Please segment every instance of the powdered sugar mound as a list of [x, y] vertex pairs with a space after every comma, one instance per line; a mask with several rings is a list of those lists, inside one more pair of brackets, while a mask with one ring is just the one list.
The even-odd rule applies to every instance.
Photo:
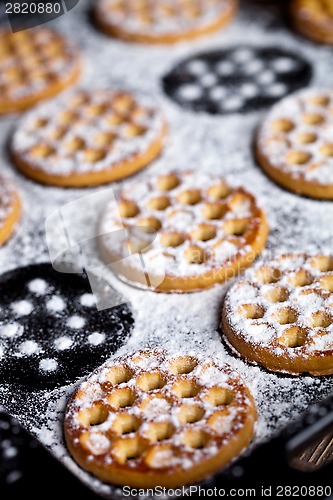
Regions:
[[39, 366], [40, 370], [47, 372], [51, 372], [56, 370], [58, 368], [58, 364], [56, 360], [54, 359], [49, 358], [45, 358], [40, 361]]
[[0, 336], [7, 338], [11, 338], [18, 337], [22, 334], [24, 329], [22, 325], [18, 323], [14, 322], [15, 323], [9, 323], [2, 326], [0, 326]]
[[26, 316], [30, 314], [33, 310], [34, 309], [33, 304], [26, 300], [22, 300], [12, 304], [11, 307], [12, 308], [14, 313], [18, 316]]
[[66, 308], [66, 304], [63, 298], [59, 296], [55, 295], [48, 301], [47, 300], [46, 307], [48, 310], [48, 311], [56, 313], [57, 312], [61, 312]]
[[47, 293], [48, 289], [48, 284], [42, 279], [37, 278], [37, 279], [32, 280], [28, 285], [29, 290], [37, 295], [43, 295]]
[[88, 294], [83, 294], [80, 298], [80, 302], [82, 306], [87, 307], [92, 307], [96, 305], [96, 299], [94, 295], [92, 294], [90, 294], [86, 293]]
[[66, 325], [70, 328], [75, 329], [80, 329], [84, 327], [85, 323], [85, 319], [82, 317], [75, 315], [73, 315], [66, 321]]
[[89, 344], [96, 346], [101, 344], [104, 342], [105, 338], [105, 334], [97, 332], [93, 332], [95, 333], [90, 334], [87, 339]]
[[60, 350], [61, 351], [69, 349], [73, 345], [73, 341], [70, 337], [66, 336], [62, 336], [55, 340], [54, 342], [56, 349]]
[[35, 353], [39, 350], [39, 347], [37, 342], [31, 340], [27, 340], [22, 343], [19, 348], [20, 352], [25, 355], [31, 355]]

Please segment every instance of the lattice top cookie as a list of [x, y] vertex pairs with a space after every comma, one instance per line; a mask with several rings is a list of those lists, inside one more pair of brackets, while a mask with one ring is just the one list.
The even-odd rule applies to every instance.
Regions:
[[15, 162], [24, 172], [43, 182], [65, 185], [96, 184], [124, 177], [144, 166], [160, 151], [164, 139], [165, 124], [161, 115], [147, 98], [133, 96], [129, 93], [112, 90], [99, 90], [89, 91], [79, 90], [66, 97], [59, 98], [39, 106], [25, 115], [14, 134], [11, 147]]
[[0, 114], [24, 109], [34, 104], [41, 99], [54, 95], [71, 83], [78, 75], [80, 63], [78, 53], [66, 39], [50, 30], [38, 28], [38, 29], [13, 33], [7, 30], [0, 30]]
[[[188, 355], [172, 355], [160, 350], [143, 350], [108, 362], [98, 369], [78, 387], [68, 404], [65, 419], [65, 437], [70, 450], [77, 461], [103, 479], [118, 484], [137, 484], [139, 474], [145, 485], [162, 484], [166, 481], [187, 482], [186, 478], [197, 480], [212, 472], [207, 462], [206, 472], [193, 476], [192, 471], [199, 464], [217, 455], [232, 442], [237, 443], [249, 422], [252, 434], [256, 413], [252, 397], [237, 373], [226, 364], [218, 365], [212, 359]], [[224, 465], [221, 456], [216, 468]], [[241, 450], [237, 444], [233, 455]], [[126, 479], [129, 483], [121, 483]]]
[[232, 330], [235, 336], [243, 340], [249, 345], [258, 346], [285, 360], [301, 360], [301, 372], [312, 366], [306, 363], [313, 358], [325, 359], [333, 372], [333, 317], [332, 313], [333, 301], [333, 257], [325, 255], [310, 255], [298, 253], [295, 254], [286, 254], [269, 261], [259, 262], [246, 272], [244, 278], [230, 289], [225, 300], [224, 311], [225, 325]]
[[[143, 180], [128, 185], [121, 193], [117, 204], [112, 202], [105, 210], [101, 223], [102, 245], [104, 249], [104, 256], [111, 262], [131, 256], [123, 265], [142, 272], [142, 259], [144, 259], [145, 271], [152, 278], [165, 274], [170, 280], [170, 287], [201, 288], [214, 282], [226, 280], [226, 268], [236, 273], [238, 269], [234, 267], [244, 258], [242, 265], [249, 265], [258, 250], [263, 246], [267, 231], [264, 215], [258, 207], [254, 196], [242, 188], [230, 186], [223, 178], [216, 178], [204, 173], [174, 171], [168, 174], [156, 176], [148, 180]], [[157, 233], [156, 238], [149, 247], [144, 236], [134, 241], [131, 227], [142, 227], [142, 233], [150, 228]], [[117, 243], [113, 233], [123, 227], [128, 230], [128, 239]], [[125, 275], [131, 282], [131, 271]], [[183, 284], [179, 284], [178, 278], [183, 279]], [[211, 272], [214, 277], [204, 276]], [[133, 277], [138, 275], [134, 272]]]
[[172, 42], [184, 38], [193, 37], [216, 29], [229, 20], [236, 8], [237, 0], [106, 0], [98, 0], [95, 10], [96, 21], [106, 30], [121, 37], [144, 42]]
[[[306, 183], [309, 196], [316, 185], [326, 186], [328, 198], [333, 190], [333, 95], [332, 90], [324, 89], [307, 89], [294, 94], [274, 106], [263, 123], [258, 136], [257, 145], [258, 153], [261, 163], [267, 164], [276, 171], [298, 182]], [[304, 185], [299, 184], [300, 193], [307, 189]]]

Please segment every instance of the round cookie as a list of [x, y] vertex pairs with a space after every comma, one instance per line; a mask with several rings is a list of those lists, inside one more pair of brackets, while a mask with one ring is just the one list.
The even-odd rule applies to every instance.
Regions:
[[250, 392], [237, 373], [226, 364], [218, 365], [210, 358], [177, 354], [172, 356], [164, 351], [144, 350], [109, 361], [90, 375], [76, 390], [67, 405], [64, 423], [65, 439], [71, 455], [78, 464], [105, 482], [142, 488], [158, 486], [174, 487], [196, 482], [220, 470], [249, 445], [254, 433], [254, 426], [257, 416], [255, 404]]
[[11, 146], [11, 154], [16, 165], [27, 176], [41, 183], [65, 187], [80, 187], [103, 184], [121, 179], [134, 173], [145, 167], [159, 155], [163, 146], [166, 133], [166, 124], [162, 116], [149, 99], [135, 96], [126, 92], [111, 90], [101, 90], [87, 91], [79, 90], [74, 92], [70, 96], [62, 97], [41, 105], [27, 113], [23, 118], [13, 136]]
[[185, 40], [194, 39], [213, 32], [223, 27], [234, 17], [237, 9], [237, 0], [103, 0], [98, 0], [94, 9], [94, 18], [97, 26], [109, 35], [133, 42], [153, 44], [167, 44]]
[[225, 299], [222, 317], [222, 324], [225, 337], [241, 356], [251, 362], [257, 363], [272, 371], [293, 374], [309, 373], [313, 375], [328, 375], [333, 373], [333, 318], [332, 314], [333, 298], [333, 256], [320, 254], [310, 255], [299, 253], [280, 255], [274, 259], [260, 262], [246, 272], [244, 277], [229, 290]]
[[171, 99], [184, 108], [196, 112], [204, 112], [215, 115], [221, 114], [244, 113], [259, 110], [273, 104], [286, 95], [307, 85], [311, 79], [312, 69], [308, 62], [302, 56], [291, 51], [276, 47], [260, 47], [248, 45], [240, 45], [221, 50], [214, 50], [196, 54], [181, 61], [164, 76], [162, 82], [164, 91]]
[[62, 274], [56, 271], [48, 264], [39, 264], [21, 268], [5, 273], [0, 278], [1, 292], [0, 305], [0, 376], [2, 383], [21, 385], [30, 390], [51, 389], [68, 384], [85, 375], [109, 357], [125, 340], [132, 328], [133, 319], [127, 305], [112, 307], [112, 317], [109, 310], [98, 311], [87, 277], [83, 275]]
[[21, 204], [19, 196], [10, 181], [0, 176], [0, 245], [6, 242], [10, 236], [11, 236], [20, 217], [21, 211]]
[[0, 115], [13, 112], [19, 112], [31, 107], [40, 101], [54, 96], [74, 83], [79, 76], [81, 64], [79, 55], [69, 42], [60, 35], [50, 30], [42, 28], [14, 33], [4, 29], [0, 30]]
[[333, 91], [329, 89], [318, 89], [314, 88], [300, 91], [286, 98], [274, 106], [264, 120], [259, 130], [256, 141], [256, 155], [261, 166], [264, 170], [275, 182], [296, 193], [319, 199], [333, 199], [333, 143], [332, 139], [333, 127]]
[[[105, 208], [100, 225], [100, 251], [104, 260], [119, 277], [136, 286], [164, 292], [184, 292], [200, 290], [225, 281], [234, 276], [242, 269], [250, 265], [265, 245], [268, 232], [268, 226], [264, 212], [260, 209], [254, 196], [242, 188], [230, 186], [223, 178], [196, 172], [175, 172], [163, 175], [159, 175], [128, 184], [120, 194], [117, 203], [112, 202]], [[122, 239], [115, 236], [121, 233], [122, 228], [124, 235]]]
[[291, 4], [291, 13], [294, 26], [301, 34], [319, 43], [333, 44], [333, 5], [331, 0], [293, 0]]

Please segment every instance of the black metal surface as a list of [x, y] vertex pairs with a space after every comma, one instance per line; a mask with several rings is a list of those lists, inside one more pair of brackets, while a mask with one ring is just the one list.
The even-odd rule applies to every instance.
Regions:
[[[48, 264], [39, 264], [14, 270], [4, 274], [0, 279], [0, 345], [3, 355], [0, 359], [0, 383], [19, 384], [30, 390], [59, 387], [73, 382], [91, 371], [98, 366], [120, 347], [127, 337], [133, 324], [133, 318], [127, 306], [122, 305], [99, 312], [95, 304], [88, 306], [82, 305], [81, 300], [82, 296], [92, 297], [89, 282], [85, 275], [74, 275], [58, 273]], [[29, 287], [35, 280], [40, 280], [48, 286], [44, 294], [34, 293]], [[34, 308], [29, 314], [17, 315], [17, 307], [21, 305], [24, 309], [24, 304]], [[49, 305], [58, 300], [65, 307], [57, 312]]]
[[[309, 62], [299, 54], [276, 47], [262, 47], [237, 45], [224, 50], [216, 50], [197, 54], [182, 61], [163, 78], [162, 85], [165, 92], [169, 97], [182, 107], [195, 112], [206, 112], [212, 114], [244, 113], [268, 107], [288, 94], [308, 85], [312, 76], [312, 68]], [[187, 99], [185, 93], [186, 89], [190, 89]]]

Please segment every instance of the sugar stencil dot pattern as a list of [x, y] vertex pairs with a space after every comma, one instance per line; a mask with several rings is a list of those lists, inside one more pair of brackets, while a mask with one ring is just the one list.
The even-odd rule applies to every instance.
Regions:
[[218, 50], [198, 54], [181, 62], [163, 78], [162, 85], [166, 94], [179, 105], [192, 111], [214, 114], [226, 114], [252, 111], [267, 107], [288, 94], [310, 83], [312, 72], [311, 67], [305, 59], [289, 51], [275, 47], [265, 48], [238, 46], [222, 50]]
[[4, 291], [1, 297], [0, 312], [0, 377], [3, 382], [16, 383], [34, 388], [51, 388], [64, 385], [89, 372], [111, 353], [121, 345], [130, 331], [133, 320], [127, 306], [119, 306], [113, 309], [112, 321], [108, 317], [108, 311], [98, 311], [87, 279], [82, 275], [69, 275], [58, 273], [48, 264], [41, 264], [18, 269], [5, 274], [0, 278], [1, 286]]

